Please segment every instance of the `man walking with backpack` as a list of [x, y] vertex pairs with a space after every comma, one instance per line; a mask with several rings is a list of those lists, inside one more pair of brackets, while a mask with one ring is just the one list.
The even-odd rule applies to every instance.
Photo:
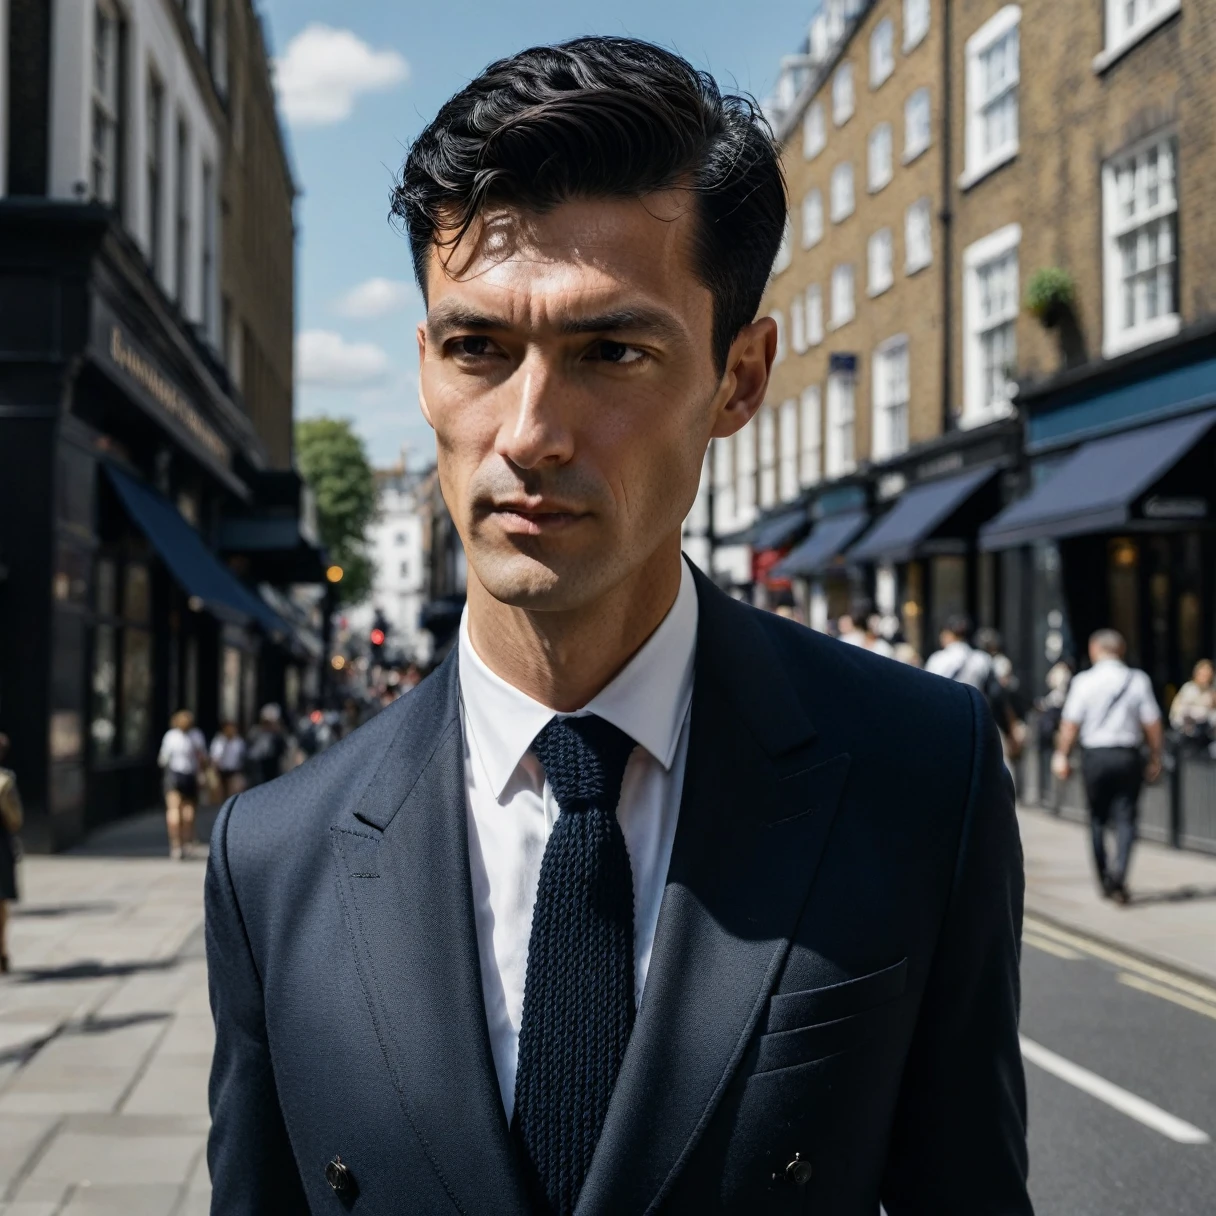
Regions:
[[[1070, 753], [1079, 739], [1083, 751], [1082, 772], [1089, 806], [1096, 868], [1103, 895], [1125, 905], [1129, 900], [1126, 878], [1136, 828], [1139, 795], [1144, 781], [1152, 782], [1160, 775], [1163, 740], [1161, 715], [1147, 673], [1129, 668], [1124, 660], [1126, 645], [1118, 631], [1107, 629], [1093, 633], [1089, 643], [1090, 669], [1074, 676], [1063, 710], [1061, 725], [1052, 767], [1057, 779], [1066, 781], [1071, 772]], [[1112, 866], [1108, 856], [1105, 836], [1108, 825], [1116, 831], [1116, 855]], [[1150, 752], [1146, 766], [1141, 752], [1145, 742]]]

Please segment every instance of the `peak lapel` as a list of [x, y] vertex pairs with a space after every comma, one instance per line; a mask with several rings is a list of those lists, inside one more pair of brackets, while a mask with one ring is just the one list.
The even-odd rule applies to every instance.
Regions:
[[360, 975], [381, 1046], [408, 1120], [458, 1210], [469, 1214], [490, 1211], [523, 1216], [528, 1210], [516, 1169], [492, 1058], [484, 1009], [469, 867], [465, 788], [455, 653], [439, 671], [412, 694], [400, 728], [352, 816], [345, 816], [331, 828], [340, 890], [355, 945]]
[[576, 1210], [579, 1216], [653, 1211], [697, 1141], [744, 1051], [777, 976], [812, 883], [848, 769], [848, 755], [823, 756], [816, 752], [814, 731], [791, 687], [775, 650], [752, 615], [699, 579], [701, 617], [689, 748], [677, 834], [642, 1003], [593, 1162]]

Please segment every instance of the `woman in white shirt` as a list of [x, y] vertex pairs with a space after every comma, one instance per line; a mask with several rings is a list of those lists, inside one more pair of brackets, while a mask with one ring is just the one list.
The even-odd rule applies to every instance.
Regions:
[[192, 712], [181, 709], [170, 718], [170, 728], [163, 737], [157, 762], [164, 771], [164, 789], [166, 805], [166, 819], [171, 857], [180, 860], [194, 841], [194, 826], [201, 770], [207, 759], [206, 741], [201, 731], [195, 727]]
[[246, 754], [246, 744], [234, 721], [225, 721], [212, 741], [210, 752], [211, 761], [220, 776], [225, 799], [246, 789], [244, 773]]

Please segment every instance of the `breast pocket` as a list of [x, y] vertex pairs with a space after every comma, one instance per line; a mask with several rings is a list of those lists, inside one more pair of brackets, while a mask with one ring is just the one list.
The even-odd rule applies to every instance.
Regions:
[[893, 966], [831, 986], [772, 996], [754, 1073], [767, 1072], [824, 1058], [858, 1045], [882, 1029], [890, 1013], [890, 1006], [904, 991], [907, 979], [907, 958]]

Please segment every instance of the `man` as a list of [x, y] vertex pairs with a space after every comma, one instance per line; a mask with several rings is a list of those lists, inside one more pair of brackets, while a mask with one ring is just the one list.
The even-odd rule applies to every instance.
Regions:
[[686, 564], [679, 543], [710, 439], [736, 433], [763, 403], [777, 337], [772, 319], [753, 320], [786, 219], [777, 155], [759, 113], [668, 52], [635, 40], [590, 38], [499, 61], [447, 103], [410, 151], [396, 196], [428, 307], [419, 335], [421, 408], [436, 433], [440, 481], [468, 557], [468, 602], [456, 650], [418, 689], [304, 768], [228, 804], [216, 825], [207, 892], [211, 988], [217, 1028], [209, 1154], [217, 1214], [338, 1211], [339, 1200], [371, 1214], [741, 1212], [1028, 1213], [1023, 1080], [1016, 1028], [1022, 875], [1011, 793], [983, 699], [734, 602]]
[[[1162, 718], [1147, 674], [1125, 665], [1125, 641], [1117, 631], [1108, 629], [1095, 632], [1089, 640], [1090, 669], [1074, 676], [1064, 706], [1052, 772], [1063, 782], [1071, 775], [1070, 754], [1079, 739], [1083, 751], [1082, 771], [1089, 808], [1096, 873], [1103, 895], [1125, 905], [1130, 900], [1126, 880], [1137, 824], [1138, 802], [1143, 780], [1154, 781], [1160, 775], [1163, 740]], [[1113, 865], [1108, 855], [1106, 839], [1107, 826], [1115, 827], [1116, 849]], [[1141, 753], [1146, 742], [1150, 753], [1146, 766]]]
[[968, 641], [971, 630], [970, 621], [964, 616], [957, 615], [949, 617], [939, 635], [940, 649], [929, 656], [925, 664], [925, 670], [983, 691], [988, 684], [992, 671], [991, 659], [983, 651], [972, 648]]

